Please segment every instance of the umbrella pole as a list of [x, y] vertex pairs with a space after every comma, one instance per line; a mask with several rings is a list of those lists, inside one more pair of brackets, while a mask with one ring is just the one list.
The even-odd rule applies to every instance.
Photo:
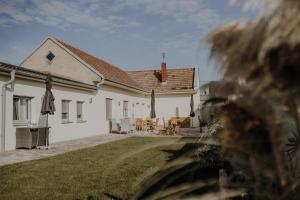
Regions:
[[46, 142], [45, 146], [47, 147], [48, 145], [48, 141], [47, 137], [49, 136], [48, 131], [48, 114], [47, 112], [46, 119], [46, 127], [45, 132], [46, 130], [45, 135], [45, 142]]

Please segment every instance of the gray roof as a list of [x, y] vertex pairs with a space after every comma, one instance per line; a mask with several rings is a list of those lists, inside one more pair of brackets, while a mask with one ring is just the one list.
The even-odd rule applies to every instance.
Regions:
[[[16, 70], [16, 74], [17, 76], [21, 76], [38, 79], [42, 80], [46, 80], [48, 74], [34, 70], [29, 69], [14, 65], [6, 63], [0, 62], [0, 73], [5, 73], [9, 74], [12, 70]], [[56, 76], [52, 75], [53, 82], [72, 86], [80, 87], [82, 88], [96, 90], [97, 88], [97, 86], [84, 83], [70, 79], [58, 76]]]

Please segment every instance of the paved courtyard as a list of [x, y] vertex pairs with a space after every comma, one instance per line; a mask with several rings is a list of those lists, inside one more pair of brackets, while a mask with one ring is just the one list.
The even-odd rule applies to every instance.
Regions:
[[[67, 152], [81, 149], [95, 146], [101, 144], [107, 143], [118, 140], [133, 136], [148, 137], [167, 137], [155, 134], [157, 133], [147, 132], [135, 132], [127, 135], [121, 134], [104, 134], [97, 136], [68, 141], [60, 142], [55, 143], [51, 144], [49, 149], [34, 149], [30, 150], [26, 149], [17, 149], [13, 151], [3, 152], [5, 153], [0, 153], [0, 166], [22, 162], [32, 160], [53, 156]], [[199, 137], [200, 135], [199, 128], [181, 128], [180, 135], [176, 136], [166, 136], [169, 137]]]
[[49, 149], [34, 149], [30, 150], [26, 149], [17, 149], [13, 151], [9, 151], [1, 153], [0, 154], [0, 166], [4, 165], [17, 163], [32, 160], [43, 158], [60, 154], [67, 152], [76, 150], [84, 148], [96, 146], [97, 145], [106, 143], [122, 139], [127, 137], [131, 137], [129, 135], [111, 134], [101, 134], [103, 135], [96, 136], [80, 139], [55, 143], [51, 144]]

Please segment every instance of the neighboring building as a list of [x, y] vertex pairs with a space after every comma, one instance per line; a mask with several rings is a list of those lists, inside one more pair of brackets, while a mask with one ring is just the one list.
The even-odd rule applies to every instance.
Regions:
[[200, 118], [203, 123], [208, 123], [213, 120], [218, 114], [217, 110], [218, 106], [223, 104], [227, 101], [222, 96], [221, 98], [222, 92], [221, 93], [222, 87], [222, 82], [216, 81], [212, 81], [207, 83], [200, 86]]
[[[1, 88], [10, 78], [10, 72], [16, 68], [16, 76], [12, 90], [5, 90], [6, 98], [5, 127], [1, 124], [1, 144], [5, 146], [5, 150], [11, 150], [15, 148], [15, 133], [16, 127], [31, 124], [40, 124], [43, 120], [40, 114], [41, 103], [45, 90], [44, 80], [49, 72], [54, 78], [53, 91], [55, 98], [56, 113], [49, 117], [49, 126], [51, 127], [50, 142], [54, 142], [74, 139], [96, 135], [109, 132], [109, 120], [113, 118], [118, 121], [124, 117], [136, 118], [140, 117], [144, 118], [150, 115], [150, 100], [151, 90], [154, 89], [156, 96], [156, 113], [158, 118], [168, 119], [175, 116], [188, 117], [190, 112], [190, 95], [194, 94], [195, 109], [200, 107], [198, 68], [189, 68], [167, 69], [167, 64], [163, 62], [160, 70], [150, 70], [126, 72], [115, 66], [53, 37], [48, 37], [40, 46], [21, 63], [19, 67], [3, 63], [0, 66], [0, 84]], [[193, 125], [198, 127], [198, 118], [194, 117]], [[199, 108], [195, 112], [199, 114]]]

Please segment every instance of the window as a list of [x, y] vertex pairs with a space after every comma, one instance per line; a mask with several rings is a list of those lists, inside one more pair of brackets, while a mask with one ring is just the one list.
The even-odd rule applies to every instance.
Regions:
[[62, 100], [62, 122], [69, 122], [69, 105], [71, 101], [69, 100]]
[[30, 122], [31, 98], [29, 97], [14, 96], [13, 99], [13, 117], [14, 123], [28, 123]]
[[84, 102], [82, 101], [77, 101], [76, 112], [77, 110], [77, 121], [83, 121], [83, 106]]
[[133, 120], [135, 117], [135, 105], [136, 104], [132, 103], [132, 116], [131, 116]]
[[123, 116], [124, 118], [128, 118], [128, 101], [123, 101]]
[[106, 120], [111, 120], [112, 118], [112, 99], [106, 98]]
[[50, 51], [46, 56], [46, 58], [50, 61], [52, 61], [54, 59], [55, 55]]
[[176, 117], [179, 117], [179, 109], [180, 108], [176, 107]]

